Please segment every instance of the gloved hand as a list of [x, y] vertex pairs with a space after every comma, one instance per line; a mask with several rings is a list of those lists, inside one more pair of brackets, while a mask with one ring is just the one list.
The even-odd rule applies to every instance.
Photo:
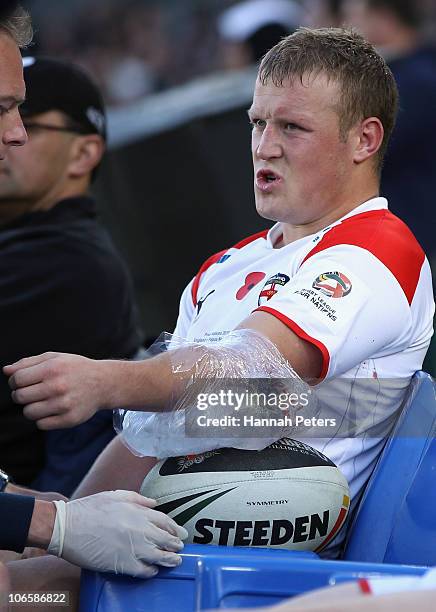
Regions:
[[168, 516], [152, 509], [156, 502], [133, 492], [118, 490], [97, 494], [67, 502], [54, 500], [57, 510], [53, 534], [47, 551], [83, 568], [151, 578], [159, 571], [156, 565], [171, 567], [181, 564], [181, 557], [175, 553], [182, 550], [183, 544], [180, 538], [187, 538], [187, 531], [179, 526]]

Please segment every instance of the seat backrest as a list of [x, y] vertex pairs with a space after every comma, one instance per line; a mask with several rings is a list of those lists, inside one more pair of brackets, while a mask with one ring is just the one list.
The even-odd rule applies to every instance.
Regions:
[[387, 563], [403, 563], [423, 565], [436, 565], [436, 442], [434, 438], [436, 430], [436, 385], [431, 376], [423, 372], [414, 375], [403, 411], [387, 443], [368, 484], [350, 530], [344, 556], [348, 560]]

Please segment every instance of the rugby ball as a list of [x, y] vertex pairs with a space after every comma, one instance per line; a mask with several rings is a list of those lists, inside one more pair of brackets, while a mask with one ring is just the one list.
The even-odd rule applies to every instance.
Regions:
[[299, 441], [283, 438], [261, 451], [253, 451], [225, 448], [188, 456], [168, 458], [156, 464], [146, 477], [141, 488], [141, 493], [158, 501], [157, 509], [167, 514], [189, 531], [188, 542], [236, 546], [252, 546], [319, 551], [329, 543], [344, 524], [350, 501], [347, 481], [337, 467], [322, 453]]

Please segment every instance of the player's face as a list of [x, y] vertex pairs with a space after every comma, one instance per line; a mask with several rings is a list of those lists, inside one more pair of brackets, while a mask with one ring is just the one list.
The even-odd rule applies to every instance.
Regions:
[[344, 143], [339, 130], [339, 118], [334, 106], [339, 96], [339, 86], [334, 82], [329, 81], [323, 74], [314, 78], [284, 82], [282, 88], [270, 83], [263, 85], [258, 81], [255, 88], [253, 103], [248, 115], [253, 125], [252, 138], [252, 152], [254, 168], [254, 187], [257, 211], [265, 218], [302, 228], [301, 235], [308, 235], [327, 225], [334, 219], [336, 209], [340, 218], [347, 195], [353, 167], [353, 150], [348, 138]]
[[67, 174], [67, 170], [73, 141], [76, 136], [72, 133], [45, 129], [41, 126], [63, 127], [67, 124], [63, 114], [57, 111], [50, 111], [24, 119], [24, 125], [29, 124], [27, 145], [19, 149], [11, 149], [8, 153], [5, 160], [0, 164], [0, 219], [4, 222], [8, 220], [8, 216], [12, 217], [33, 210], [46, 208], [62, 196]]
[[26, 143], [27, 136], [21, 120], [18, 108], [19, 103], [23, 101], [25, 96], [25, 85], [23, 77], [23, 70], [21, 56], [18, 47], [11, 37], [4, 32], [0, 32], [0, 166], [10, 147], [20, 146]]

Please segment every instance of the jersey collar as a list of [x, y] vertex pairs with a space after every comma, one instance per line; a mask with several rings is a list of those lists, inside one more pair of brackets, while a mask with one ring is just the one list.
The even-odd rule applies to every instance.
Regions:
[[[382, 210], [388, 208], [388, 203], [385, 197], [375, 197], [358, 206], [335, 222], [313, 234], [309, 236], [306, 236], [294, 242], [293, 244], [309, 239], [340, 223], [344, 220], [355, 215], [374, 210]], [[283, 233], [282, 230], [282, 224], [279, 222], [274, 225], [268, 232], [266, 239], [268, 248], [274, 248], [274, 245], [280, 240]]]

